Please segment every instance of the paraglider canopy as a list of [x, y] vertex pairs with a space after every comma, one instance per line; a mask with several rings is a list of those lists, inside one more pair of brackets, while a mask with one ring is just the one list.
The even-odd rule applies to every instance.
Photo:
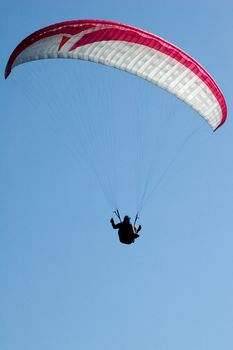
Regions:
[[110, 21], [96, 20], [74, 20], [55, 24], [36, 31], [21, 42], [12, 53], [6, 66], [5, 77], [7, 78], [15, 66], [30, 61], [49, 58], [69, 58], [87, 60], [111, 66], [131, 73], [141, 77], [165, 89], [179, 98], [196, 110], [208, 123], [214, 131], [226, 121], [227, 109], [224, 97], [214, 80], [200, 64], [187, 54], [172, 44], [155, 35], [134, 27]]

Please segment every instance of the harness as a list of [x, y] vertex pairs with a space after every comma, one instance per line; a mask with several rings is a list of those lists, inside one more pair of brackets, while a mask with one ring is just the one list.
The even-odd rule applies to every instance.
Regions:
[[[117, 208], [114, 212], [114, 213], [118, 218], [120, 221], [121, 222], [122, 222], [119, 210]], [[136, 213], [136, 215], [134, 221], [133, 226], [135, 226], [137, 221], [139, 220], [139, 213]]]

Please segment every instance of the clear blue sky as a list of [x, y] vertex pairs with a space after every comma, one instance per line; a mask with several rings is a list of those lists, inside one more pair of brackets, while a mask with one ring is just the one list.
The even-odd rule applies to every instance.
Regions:
[[[0, 167], [0, 349], [5, 350], [75, 350], [120, 350], [169, 350], [228, 350], [233, 348], [233, 231], [232, 227], [233, 199], [232, 75], [233, 67], [232, 25], [233, 5], [231, 1], [133, 1], [128, 0], [80, 2], [76, 1], [24, 0], [11, 2], [2, 0], [0, 10], [1, 44]], [[212, 75], [225, 95], [228, 107], [228, 121], [214, 134], [190, 108], [150, 84], [124, 73], [86, 62], [40, 62], [17, 67], [6, 82], [3, 77], [6, 62], [13, 49], [25, 36], [44, 26], [61, 21], [86, 18], [109, 19], [140, 27], [163, 37], [180, 47], [199, 61]], [[135, 214], [135, 188], [140, 176], [135, 177], [134, 160], [140, 175], [140, 133], [142, 129], [144, 137], [143, 160], [148, 167], [152, 158], [156, 166], [151, 173], [150, 189], [159, 184], [141, 214], [142, 235], [134, 245], [126, 246], [120, 244], [109, 223], [113, 210], [89, 166], [72, 151], [85, 154], [92, 165], [96, 162], [104, 183], [104, 191], [108, 195], [113, 184], [114, 202], [117, 194], [123, 213]], [[86, 124], [84, 134], [80, 124], [88, 116], [92, 118], [97, 140], [92, 145], [86, 133], [93, 130]], [[173, 163], [174, 152], [191, 132], [202, 127], [187, 141]], [[127, 145], [127, 129], [135, 143]], [[159, 183], [160, 177], [169, 163], [170, 169]], [[122, 135], [121, 143], [117, 132]], [[142, 178], [147, 177], [142, 170]]]

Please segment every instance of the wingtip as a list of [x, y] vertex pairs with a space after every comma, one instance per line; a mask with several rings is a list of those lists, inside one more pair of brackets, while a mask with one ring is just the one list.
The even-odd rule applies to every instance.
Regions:
[[11, 71], [8, 66], [7, 64], [4, 75], [5, 79], [6, 80], [10, 74], [11, 72]]

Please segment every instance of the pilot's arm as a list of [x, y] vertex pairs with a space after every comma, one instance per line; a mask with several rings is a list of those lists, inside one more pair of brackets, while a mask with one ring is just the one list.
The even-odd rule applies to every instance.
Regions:
[[110, 222], [111, 222], [113, 229], [119, 229], [120, 227], [120, 223], [116, 224], [115, 223], [113, 218], [111, 218]]

